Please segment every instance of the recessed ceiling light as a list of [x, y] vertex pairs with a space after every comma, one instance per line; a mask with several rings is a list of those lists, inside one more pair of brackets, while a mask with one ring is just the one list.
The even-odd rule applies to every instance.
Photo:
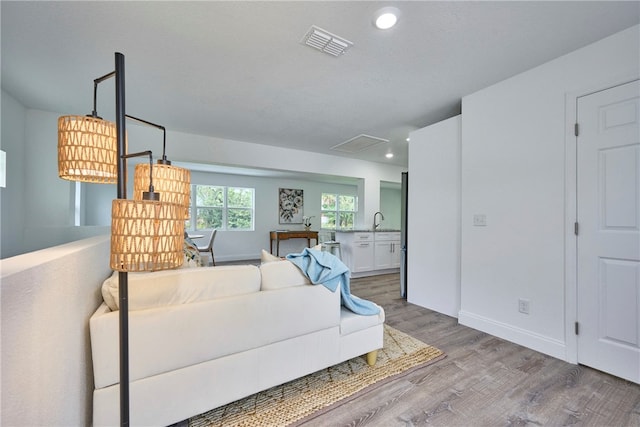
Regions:
[[390, 28], [394, 26], [397, 22], [400, 13], [398, 9], [394, 7], [386, 7], [377, 11], [374, 17], [374, 22], [375, 26], [379, 29], [385, 30]]
[[390, 159], [394, 157], [394, 154], [392, 153], [388, 153], [384, 156], [389, 159]]

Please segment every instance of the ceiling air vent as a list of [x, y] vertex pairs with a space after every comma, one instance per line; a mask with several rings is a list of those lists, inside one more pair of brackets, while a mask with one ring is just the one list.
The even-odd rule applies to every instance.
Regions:
[[306, 45], [336, 57], [345, 53], [353, 44], [353, 43], [316, 26], [313, 24], [304, 37], [302, 41]]
[[363, 134], [357, 136], [335, 146], [330, 148], [333, 150], [339, 151], [347, 153], [356, 153], [380, 144], [389, 142], [389, 140], [384, 139]]

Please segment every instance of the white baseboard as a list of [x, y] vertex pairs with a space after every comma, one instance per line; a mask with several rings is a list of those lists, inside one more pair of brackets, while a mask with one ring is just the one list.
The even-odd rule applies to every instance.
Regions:
[[566, 358], [566, 344], [559, 340], [554, 339], [523, 329], [491, 319], [461, 310], [458, 314], [458, 320], [461, 325], [467, 326], [534, 350], [561, 360], [568, 361]]
[[351, 275], [352, 278], [357, 278], [373, 276], [380, 275], [388, 274], [399, 273], [400, 269], [398, 268], [388, 268], [390, 269], [374, 270], [363, 272], [352, 272]]
[[[240, 254], [226, 255], [218, 256], [214, 251], [216, 262], [225, 262], [248, 261], [253, 261], [260, 260], [260, 254]], [[203, 258], [208, 258], [210, 261], [210, 257], [203, 254]]]

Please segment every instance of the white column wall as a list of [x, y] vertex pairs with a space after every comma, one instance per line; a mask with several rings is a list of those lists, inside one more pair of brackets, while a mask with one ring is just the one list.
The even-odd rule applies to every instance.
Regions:
[[407, 297], [410, 302], [457, 318], [460, 307], [460, 165], [461, 117], [457, 116], [410, 133], [409, 156], [408, 226], [408, 238]]

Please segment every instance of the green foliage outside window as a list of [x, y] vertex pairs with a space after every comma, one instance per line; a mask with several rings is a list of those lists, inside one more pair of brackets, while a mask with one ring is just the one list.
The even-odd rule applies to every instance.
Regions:
[[353, 229], [354, 227], [355, 214], [352, 212], [340, 212], [339, 215], [339, 228], [342, 229]]
[[321, 210], [333, 210], [333, 211], [337, 210], [337, 195], [333, 194], [322, 193], [322, 199]]
[[321, 228], [330, 229], [336, 229], [336, 214], [335, 212], [331, 212], [323, 211], [321, 214]]
[[348, 212], [353, 212], [357, 211], [357, 203], [356, 205], [357, 198], [354, 196], [346, 196], [340, 195], [338, 198], [339, 202], [338, 207], [339, 205], [339, 210], [345, 212], [350, 211]]
[[225, 187], [211, 186], [199, 185], [195, 185], [196, 191], [196, 206], [215, 207], [224, 207], [224, 193]]
[[226, 212], [228, 213], [227, 220], [227, 229], [234, 230], [248, 230], [253, 229], [253, 220], [252, 215], [254, 211], [245, 209], [244, 210], [238, 209], [230, 209]]
[[254, 195], [254, 189], [244, 188], [227, 188], [227, 229], [244, 230], [253, 229], [253, 217]]
[[237, 208], [253, 208], [253, 203], [254, 189], [246, 188], [238, 188], [229, 187], [227, 190], [227, 195], [228, 199], [227, 206]]
[[223, 229], [223, 208], [197, 208], [196, 229]]

